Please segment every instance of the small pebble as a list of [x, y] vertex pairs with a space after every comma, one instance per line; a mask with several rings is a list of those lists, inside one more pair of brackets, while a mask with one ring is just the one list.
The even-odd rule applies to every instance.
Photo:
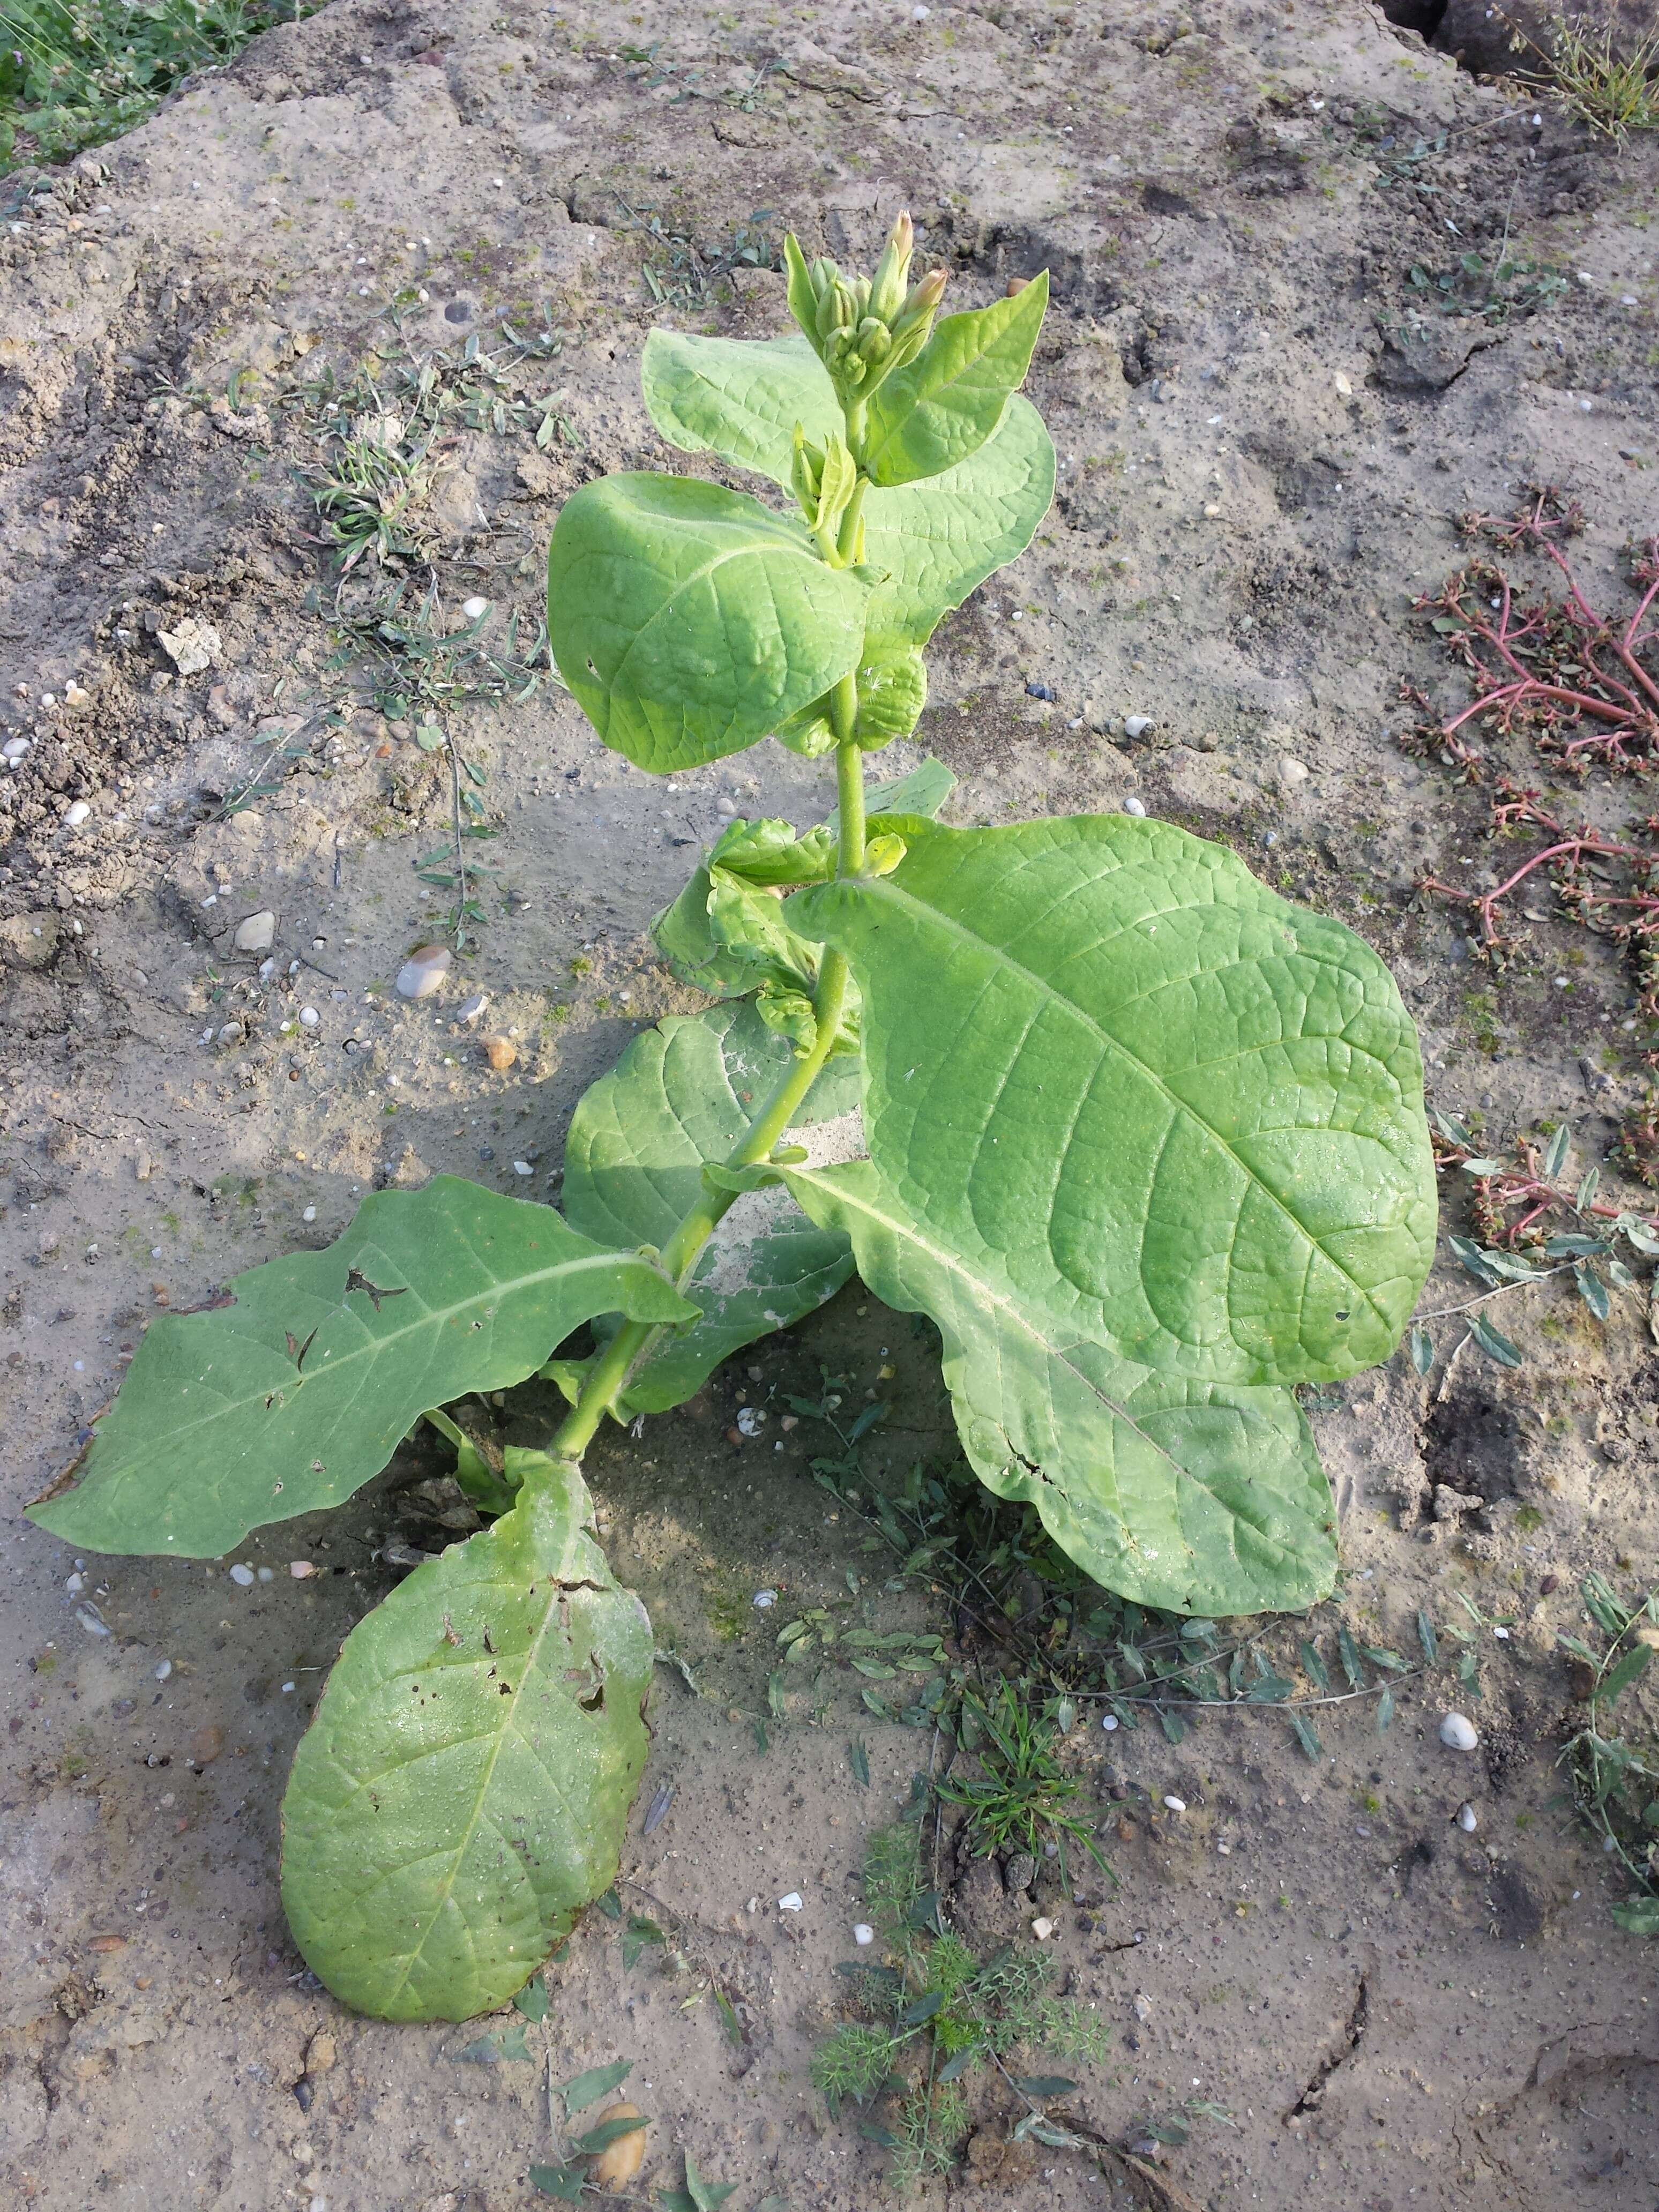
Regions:
[[261, 1583], [267, 1583], [274, 1580], [274, 1570], [266, 1565], [261, 1565], [257, 1571], [257, 1579]]
[[1045, 1917], [1039, 1917], [1032, 1922], [1032, 1934], [1038, 1942], [1046, 1942], [1054, 1934], [1054, 1923], [1052, 1919]]
[[744, 1406], [737, 1412], [736, 1423], [739, 1432], [745, 1437], [754, 1437], [759, 1433], [766, 1417], [761, 1410], [751, 1406]]
[[1154, 726], [1153, 718], [1145, 715], [1132, 715], [1126, 718], [1124, 723], [1124, 735], [1132, 740], [1138, 739]]
[[307, 1006], [301, 1008], [299, 1017], [301, 1024], [308, 1029], [314, 1029], [319, 1026], [321, 1018], [318, 1010], [314, 1006]]
[[1474, 1751], [1479, 1741], [1478, 1733], [1470, 1720], [1464, 1715], [1452, 1711], [1443, 1717], [1439, 1727], [1440, 1741], [1449, 1747], [1464, 1752]]
[[273, 944], [276, 932], [276, 915], [269, 910], [262, 910], [245, 918], [237, 927], [234, 940], [237, 951], [250, 953], [268, 951]]
[[1177, 1796], [1166, 1794], [1163, 1798], [1162, 1802], [1165, 1808], [1178, 1814], [1182, 1814], [1187, 1810], [1186, 1801]]
[[314, 1206], [303, 1208], [301, 1218], [305, 1224], [313, 1224], [317, 1217], [317, 1210]]
[[238, 1564], [232, 1566], [229, 1571], [231, 1580], [240, 1587], [251, 1587], [255, 1580], [255, 1575], [252, 1569], [243, 1564]]
[[454, 1019], [454, 1026], [471, 1025], [478, 1020], [489, 1004], [489, 994], [478, 992], [471, 995], [457, 1011]]
[[171, 1661], [164, 1659], [156, 1667], [154, 1671], [154, 1678], [159, 1682], [165, 1682], [169, 1679], [173, 1668]]
[[521, 1159], [514, 1159], [512, 1164], [514, 1173], [521, 1177], [528, 1178], [532, 1176], [534, 1171], [532, 1163]]
[[1110, 1733], [1116, 1730], [1120, 1724], [1117, 1717], [1110, 1713], [1103, 1717], [1101, 1724], [1103, 1731]]
[[89, 804], [84, 800], [76, 800], [70, 805], [64, 816], [64, 825], [70, 830], [79, 829], [89, 817], [92, 811]]
[[229, 1045], [240, 1042], [243, 1033], [240, 1024], [233, 1022], [222, 1025], [217, 1032], [217, 1042], [222, 1045]]
[[518, 1056], [516, 1048], [508, 1038], [496, 1034], [483, 1040], [483, 1048], [491, 1067], [497, 1072], [505, 1072], [514, 1066]]
[[0, 757], [14, 766], [21, 763], [31, 748], [31, 741], [26, 738], [18, 737], [9, 739], [0, 748]]
[[297, 1580], [308, 1578], [317, 1572], [314, 1564], [307, 1559], [296, 1559], [290, 1562], [289, 1571], [291, 1577]]
[[777, 1899], [778, 1908], [781, 1911], [798, 1912], [803, 1910], [804, 1901], [800, 1893], [791, 1891]]
[[1136, 796], [1130, 795], [1123, 801], [1123, 811], [1138, 818], [1144, 818], [1146, 814], [1146, 809], [1143, 802]]
[[873, 1943], [875, 1932], [871, 1924], [860, 1923], [854, 1925], [853, 1932], [855, 1943], [862, 1948]]
[[398, 994], [408, 999], [420, 999], [437, 992], [453, 964], [453, 955], [447, 946], [429, 945], [419, 949], [399, 968], [394, 985]]
[[1459, 1808], [1456, 1816], [1457, 1826], [1466, 1833], [1474, 1833], [1478, 1826], [1478, 1816], [1472, 1804], [1466, 1802]]
[[1026, 696], [1042, 702], [1054, 702], [1056, 696], [1052, 688], [1039, 682], [1028, 682], [1024, 688]]
[[472, 596], [463, 603], [462, 612], [468, 620], [475, 622], [480, 619], [489, 611], [490, 602], [483, 597]]

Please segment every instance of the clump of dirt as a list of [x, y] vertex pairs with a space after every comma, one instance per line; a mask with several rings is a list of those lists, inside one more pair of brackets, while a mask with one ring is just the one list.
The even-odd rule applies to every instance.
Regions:
[[[645, 927], [733, 812], [812, 817], [832, 802], [816, 769], [775, 747], [659, 784], [605, 751], [536, 661], [542, 557], [560, 499], [606, 469], [667, 465], [638, 398], [639, 349], [657, 323], [758, 336], [785, 326], [777, 239], [866, 259], [902, 204], [964, 305], [1048, 266], [1056, 298], [1030, 386], [1056, 437], [1060, 494], [1032, 550], [944, 627], [918, 743], [957, 770], [957, 820], [1135, 805], [1233, 843], [1267, 881], [1349, 921], [1388, 955], [1420, 1025], [1435, 1101], [1502, 1142], [1557, 1122], [1634, 1206], [1610, 1152], [1655, 1045], [1618, 949], [1548, 912], [1498, 978], [1466, 920], [1417, 888], [1480, 870], [1489, 796], [1399, 746], [1418, 717], [1468, 698], [1411, 603], [1458, 565], [1457, 516], [1506, 513], [1524, 482], [1561, 483], [1591, 518], [1577, 554], [1597, 590], [1653, 525], [1656, 149], [1600, 143], [1538, 95], [1486, 85], [1366, 5], [822, 8], [707, 16], [669, 1], [554, 16], [503, 0], [342, 0], [180, 93], [143, 130], [61, 172], [7, 179], [0, 254], [0, 979], [4, 1361], [14, 1514], [76, 1449], [156, 1312], [198, 1303], [237, 1269], [337, 1234], [368, 1188], [445, 1170], [550, 1197], [572, 1104], [642, 1024], [693, 1003], [654, 961]], [[429, 1439], [338, 1515], [265, 1529], [234, 1564], [79, 1559], [13, 1517], [0, 1893], [0, 2188], [20, 2205], [501, 2212], [550, 2153], [544, 2079], [631, 2058], [651, 2190], [681, 2186], [683, 2151], [738, 2196], [851, 2210], [880, 2201], [886, 2153], [812, 2095], [808, 2062], [856, 1949], [863, 1844], [943, 1753], [841, 1660], [785, 1666], [777, 1630], [816, 1606], [948, 1638], [961, 1662], [996, 1668], [994, 1631], [935, 1617], [812, 1468], [842, 1446], [788, 1400], [883, 1401], [856, 1480], [888, 1486], [952, 1451], [932, 1345], [852, 1286], [794, 1339], [755, 1347], [689, 1407], [592, 1455], [610, 1554], [648, 1601], [662, 1646], [652, 1756], [612, 1918], [591, 1914], [547, 1972], [547, 2020], [397, 2029], [344, 2016], [304, 1973], [277, 1907], [278, 1800], [289, 1756], [343, 1634], [462, 1510]], [[1070, 1902], [961, 1863], [957, 1908], [991, 1941], [1052, 1942], [1063, 1990], [1098, 2008], [1122, 2055], [1066, 2094], [1080, 2127], [1158, 2149], [1109, 2184], [1178, 2198], [1565, 2207], [1594, 2166], [1610, 2207], [1653, 2198], [1652, 2043], [1610, 1863], [1556, 1816], [1556, 1754], [1582, 1577], [1654, 1580], [1650, 1316], [1634, 1291], [1597, 1322], [1566, 1279], [1516, 1290], [1493, 1307], [1526, 1363], [1497, 1381], [1474, 1346], [1424, 1379], [1405, 1355], [1311, 1407], [1343, 1516], [1345, 1583], [1307, 1633], [1420, 1659], [1419, 1611], [1440, 1636], [1380, 1736], [1376, 1690], [1318, 1710], [1315, 1758], [1268, 1704], [1108, 1732], [1084, 1711], [1064, 1741], [1116, 1875]], [[1101, 2201], [1088, 2157], [1006, 2140], [1017, 2108], [988, 2098], [948, 2194], [978, 2207]], [[411, 496], [346, 573], [352, 471], [390, 468]], [[544, 1389], [489, 1409], [499, 1437], [541, 1443], [557, 1409]], [[398, 967], [434, 939], [456, 953], [436, 994], [401, 1000]], [[1440, 1744], [1448, 1706], [1472, 1714], [1488, 1759]], [[398, 436], [444, 394], [422, 453]], [[1427, 1304], [1472, 1295], [1448, 1264]]]

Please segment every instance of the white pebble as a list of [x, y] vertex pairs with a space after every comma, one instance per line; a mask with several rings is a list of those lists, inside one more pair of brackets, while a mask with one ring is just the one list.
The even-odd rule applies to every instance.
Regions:
[[453, 956], [446, 946], [427, 946], [417, 951], [398, 970], [395, 987], [399, 995], [408, 999], [419, 999], [436, 993], [453, 963]]
[[1101, 1725], [1104, 1732], [1115, 1732], [1120, 1725], [1118, 1719], [1115, 1715], [1108, 1714], [1103, 1717]]
[[1452, 1711], [1443, 1717], [1439, 1727], [1440, 1741], [1449, 1747], [1465, 1752], [1473, 1751], [1479, 1742], [1478, 1733], [1471, 1721], [1464, 1715]]
[[156, 1667], [154, 1671], [154, 1678], [159, 1682], [164, 1682], [169, 1679], [173, 1668], [171, 1661], [164, 1659]]
[[875, 1931], [870, 1924], [860, 1923], [854, 1925], [853, 1932], [855, 1943], [862, 1948], [873, 1943]]
[[83, 1575], [78, 1572], [74, 1572], [66, 1580], [65, 1587], [68, 1593], [72, 1595], [80, 1595], [85, 1588], [85, 1579]]
[[299, 1018], [301, 1024], [308, 1029], [314, 1029], [319, 1026], [321, 1018], [319, 1012], [314, 1006], [307, 1006], [301, 1008]]
[[1032, 1922], [1032, 1933], [1036, 1941], [1041, 1942], [1048, 1941], [1054, 1930], [1054, 1922], [1047, 1917], [1039, 1917]]
[[777, 1899], [778, 1908], [781, 1911], [798, 1912], [803, 1910], [804, 1901], [800, 1893], [793, 1891]]
[[296, 1580], [308, 1578], [317, 1572], [314, 1564], [307, 1559], [296, 1559], [290, 1562], [289, 1571], [291, 1577]]
[[1146, 814], [1146, 809], [1143, 802], [1136, 796], [1130, 795], [1123, 801], [1123, 811], [1138, 818], [1144, 818]]
[[111, 1632], [107, 1626], [89, 1608], [81, 1607], [76, 1609], [76, 1620], [85, 1631], [93, 1636], [101, 1638], [109, 1636]]
[[487, 599], [477, 596], [469, 597], [463, 604], [462, 613], [470, 621], [478, 621], [489, 611], [490, 603]]
[[1153, 727], [1153, 718], [1139, 714], [1127, 717], [1124, 723], [1124, 735], [1133, 740], [1137, 739]]
[[232, 1566], [229, 1571], [230, 1579], [240, 1587], [251, 1587], [255, 1580], [254, 1570], [245, 1565], [240, 1563]]
[[478, 1020], [489, 1004], [489, 994], [478, 992], [471, 995], [457, 1011], [454, 1019], [454, 1026], [471, 1025]]
[[235, 949], [244, 952], [266, 952], [273, 945], [277, 919], [272, 910], [261, 910], [246, 917], [237, 927], [234, 940]]
[[1165, 1794], [1162, 1801], [1165, 1808], [1178, 1814], [1182, 1814], [1187, 1810], [1186, 1802], [1178, 1796]]
[[76, 800], [67, 810], [64, 817], [65, 826], [71, 830], [78, 829], [89, 818], [92, 809], [86, 800]]
[[281, 1684], [281, 1694], [290, 1694], [295, 1691], [295, 1684], [291, 1680]]
[[514, 1173], [521, 1177], [531, 1177], [534, 1172], [532, 1164], [522, 1159], [515, 1159], [512, 1164]]
[[317, 1217], [317, 1210], [314, 1206], [306, 1207], [302, 1212], [302, 1221], [307, 1224], [313, 1224]]
[[1478, 1826], [1478, 1816], [1473, 1805], [1466, 1802], [1459, 1808], [1456, 1816], [1456, 1823], [1462, 1830], [1468, 1833], [1474, 1833]]
[[19, 763], [25, 757], [31, 748], [31, 739], [21, 737], [15, 737], [6, 741], [0, 748], [0, 756], [14, 765]]
[[266, 1565], [261, 1565], [257, 1571], [257, 1577], [259, 1583], [267, 1583], [274, 1580], [274, 1570]]

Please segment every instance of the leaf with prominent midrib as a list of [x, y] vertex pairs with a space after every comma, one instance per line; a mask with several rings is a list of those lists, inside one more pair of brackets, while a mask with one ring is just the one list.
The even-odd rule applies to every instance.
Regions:
[[1333, 1501], [1305, 1419], [1288, 1389], [1234, 1388], [1156, 1373], [1114, 1354], [1026, 1304], [982, 1252], [969, 1264], [902, 1206], [867, 1160], [819, 1170], [780, 1170], [786, 1185], [816, 1222], [850, 1236], [860, 1275], [874, 1296], [897, 1310], [926, 1312], [941, 1330], [944, 1369], [963, 1445], [977, 1474], [999, 1496], [1030, 1501], [1060, 1547], [1105, 1587], [1142, 1604], [1211, 1616], [1304, 1607], [1330, 1592], [1336, 1560]]
[[387, 2020], [465, 2019], [506, 2002], [568, 1931], [580, 1908], [610, 1887], [648, 1741], [641, 1711], [653, 1675], [653, 1638], [642, 1605], [616, 1582], [590, 1528], [591, 1499], [574, 1466], [509, 1448], [507, 1479], [522, 1486], [510, 1513], [414, 1571], [349, 1635], [294, 1762], [283, 1807], [283, 1905], [306, 1963], [345, 2005]]
[[[793, 1061], [792, 1047], [763, 1024], [752, 1001], [718, 1005], [695, 1017], [670, 1017], [635, 1039], [615, 1068], [589, 1088], [576, 1109], [567, 1142], [563, 1203], [573, 1223], [599, 1239], [661, 1246], [701, 1194], [702, 1166], [728, 1158]], [[714, 1367], [737, 1349], [813, 1311], [846, 1280], [853, 1265], [845, 1237], [815, 1227], [781, 1192], [772, 1189], [740, 1197], [705, 1248], [686, 1292], [702, 1317], [665, 1338], [619, 1401], [623, 1414], [663, 1411], [695, 1394]], [[796, 1119], [802, 1128], [857, 1109], [857, 1063], [848, 1055], [830, 1060]]]
[[508, 1387], [532, 1373], [580, 1322], [613, 1310], [645, 1321], [688, 1320], [693, 1313], [654, 1266], [634, 1253], [607, 1249], [571, 1230], [555, 1211], [443, 1176], [416, 1191], [383, 1191], [365, 1200], [347, 1231], [330, 1247], [270, 1262], [232, 1279], [221, 1304], [155, 1321], [74, 1479], [29, 1508], [30, 1517], [70, 1543], [98, 1552], [220, 1558], [251, 1528], [341, 1502], [380, 1470], [422, 1412], [471, 1392]]
[[550, 644], [562, 678], [605, 743], [652, 772], [665, 774], [714, 760], [750, 744], [824, 693], [856, 665], [864, 635], [866, 587], [850, 570], [827, 567], [799, 520], [775, 514], [748, 495], [694, 479], [623, 471], [583, 485], [562, 507], [549, 551], [547, 604]]
[[870, 398], [861, 463], [876, 486], [895, 486], [938, 476], [973, 454], [995, 430], [1010, 397], [1024, 380], [1047, 304], [1048, 286], [1046, 270], [1016, 293], [981, 309], [955, 313], [939, 321], [923, 349], [910, 364], [890, 374]]
[[1199, 1379], [1254, 1384], [1337, 1378], [1388, 1357], [1409, 1316], [1434, 1252], [1436, 1195], [1415, 1032], [1385, 965], [1338, 921], [1291, 906], [1259, 884], [1233, 854], [1165, 823], [1121, 817], [1079, 817], [974, 831], [919, 825], [892, 875], [812, 886], [787, 902], [790, 925], [846, 952], [862, 994], [866, 1124], [870, 1155], [902, 1202], [970, 1261], [982, 1251], [1026, 1302], [1132, 1360]]
[[799, 334], [767, 340], [737, 340], [658, 329], [647, 337], [641, 364], [641, 385], [647, 409], [659, 434], [678, 449], [691, 453], [712, 450], [738, 466], [763, 473], [786, 490], [791, 483], [794, 427], [799, 422], [809, 440], [821, 447], [844, 428], [841, 409], [827, 373], [805, 338]]

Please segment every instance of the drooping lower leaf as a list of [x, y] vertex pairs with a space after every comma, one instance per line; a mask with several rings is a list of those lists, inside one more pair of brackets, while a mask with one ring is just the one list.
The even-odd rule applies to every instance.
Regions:
[[894, 873], [811, 887], [787, 902], [789, 923], [848, 954], [863, 997], [866, 1133], [871, 1157], [907, 1206], [969, 1259], [982, 1251], [1006, 1270], [1022, 1300], [1134, 1360], [1196, 1378], [1255, 1384], [1336, 1378], [1387, 1357], [1406, 1324], [1433, 1255], [1436, 1200], [1416, 1034], [1385, 965], [1340, 922], [1289, 905], [1258, 882], [1232, 853], [1161, 822], [1084, 816], [973, 831], [917, 823]]
[[235, 1276], [215, 1307], [158, 1319], [144, 1338], [116, 1402], [73, 1474], [28, 1510], [40, 1526], [89, 1551], [220, 1558], [252, 1528], [343, 1501], [381, 1469], [422, 1412], [473, 1391], [505, 1388], [536, 1371], [563, 1338], [593, 1316], [617, 1310], [644, 1321], [690, 1319], [692, 1312], [653, 1265], [633, 1252], [607, 1249], [574, 1231], [552, 1210], [444, 1176], [412, 1192], [385, 1191], [367, 1198], [345, 1234], [324, 1250], [295, 1254]]
[[[753, 1001], [718, 1005], [695, 1017], [671, 1017], [635, 1038], [615, 1068], [589, 1088], [575, 1110], [567, 1143], [563, 1202], [573, 1222], [596, 1237], [660, 1246], [701, 1194], [703, 1166], [729, 1156], [793, 1059], [793, 1046], [764, 1024]], [[661, 1411], [693, 1395], [715, 1366], [740, 1347], [811, 1312], [846, 1281], [853, 1264], [845, 1237], [815, 1226], [781, 1191], [745, 1194], [728, 1213], [701, 1256], [687, 1294], [702, 1317], [665, 1336], [619, 1402], [623, 1414]], [[838, 1056], [827, 1064], [798, 1119], [802, 1127], [835, 1118], [857, 1108], [857, 1068], [851, 1058]]]
[[850, 1237], [860, 1276], [884, 1304], [930, 1316], [943, 1336], [944, 1369], [963, 1449], [981, 1479], [999, 1495], [1032, 1502], [1056, 1543], [1105, 1587], [1144, 1605], [1208, 1616], [1306, 1607], [1331, 1590], [1336, 1562], [1334, 1505], [1306, 1419], [1289, 1390], [1229, 1387], [1161, 1374], [1118, 1358], [1025, 1302], [981, 1248], [971, 1261], [959, 1255], [906, 1207], [866, 1160], [818, 1170], [788, 1168], [777, 1171], [812, 1219]]
[[519, 1501], [503, 1518], [416, 1570], [349, 1636], [295, 1760], [283, 1802], [283, 1904], [306, 1963], [344, 2004], [388, 2020], [465, 2019], [506, 2002], [615, 1875], [626, 1818], [648, 1747], [641, 1710], [653, 1674], [653, 1638], [642, 1606], [616, 1582], [589, 1528], [592, 1502], [574, 1466], [534, 1453], [508, 1453]]
[[582, 486], [565, 504], [553, 533], [548, 564], [548, 620], [551, 649], [566, 683], [605, 743], [655, 774], [690, 768], [747, 747], [826, 691], [856, 665], [864, 637], [866, 586], [849, 570], [828, 568], [799, 520], [775, 514], [750, 497], [696, 479], [622, 471]]

